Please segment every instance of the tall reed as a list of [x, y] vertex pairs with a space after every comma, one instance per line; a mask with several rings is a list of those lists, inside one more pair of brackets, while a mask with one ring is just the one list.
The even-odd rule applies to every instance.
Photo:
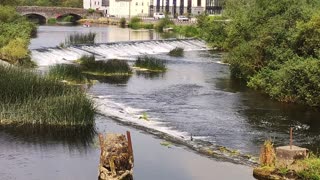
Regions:
[[136, 61], [134, 66], [136, 67], [143, 68], [147, 69], [151, 71], [157, 71], [162, 72], [166, 71], [166, 68], [165, 61], [163, 61], [163, 60], [148, 56], [140, 56]]
[[49, 69], [48, 76], [51, 78], [58, 80], [65, 80], [70, 82], [79, 83], [86, 83], [87, 81], [85, 75], [83, 75], [80, 67], [72, 64], [58, 64], [54, 66], [50, 66]]
[[51, 126], [61, 126], [65, 127], [74, 126], [93, 126], [94, 122], [94, 117], [95, 111], [93, 103], [87, 98], [85, 94], [80, 88], [66, 85], [52, 79], [40, 76], [34, 72], [29, 71], [19, 68], [8, 66], [0, 66], [0, 125], [21, 125], [44, 126], [48, 125]]
[[108, 75], [127, 75], [132, 73], [131, 69], [127, 61], [114, 59], [113, 60], [103, 61], [95, 61], [95, 60], [94, 56], [84, 56], [80, 58], [80, 64], [84, 71], [86, 71], [92, 73]]
[[90, 32], [85, 34], [81, 33], [77, 33], [69, 35], [65, 40], [65, 45], [69, 46], [71, 45], [88, 44], [94, 44], [95, 42], [96, 33], [95, 33]]

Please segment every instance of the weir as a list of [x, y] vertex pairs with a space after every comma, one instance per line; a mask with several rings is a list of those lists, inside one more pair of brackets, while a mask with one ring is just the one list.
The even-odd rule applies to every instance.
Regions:
[[204, 41], [197, 39], [192, 38], [190, 39], [176, 39], [158, 40], [136, 41], [115, 42], [90, 45], [79, 45], [62, 48], [57, 47], [49, 48], [35, 49], [31, 50], [32, 56], [32, 60], [36, 62], [38, 66], [46, 66], [55, 64], [60, 63], [70, 63], [75, 60], [79, 59], [83, 55], [95, 55], [97, 60], [108, 59], [129, 59], [134, 56], [158, 54], [167, 53], [171, 50], [177, 47], [180, 47], [184, 49], [184, 51], [192, 51], [209, 50]]

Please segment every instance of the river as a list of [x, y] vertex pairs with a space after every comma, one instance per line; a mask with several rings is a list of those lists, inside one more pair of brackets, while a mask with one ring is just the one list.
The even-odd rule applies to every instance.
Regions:
[[[245, 84], [231, 78], [228, 65], [221, 63], [223, 53], [208, 51], [191, 51], [185, 53], [184, 57], [176, 58], [170, 57], [165, 54], [154, 55], [167, 61], [168, 71], [162, 74], [143, 74], [135, 73], [131, 78], [113, 79], [104, 79], [90, 88], [89, 93], [103, 107], [101, 113], [106, 116], [111, 116], [123, 121], [127, 121], [140, 115], [145, 112], [152, 122], [156, 122], [153, 127], [169, 134], [180, 136], [184, 138], [192, 137], [197, 140], [238, 150], [243, 153], [257, 155], [263, 141], [270, 138], [278, 145], [285, 145], [289, 143], [289, 128], [294, 127], [294, 144], [306, 147], [316, 151], [320, 143], [320, 113], [313, 109], [302, 106], [276, 102], [261, 94], [246, 88]], [[74, 32], [97, 32], [97, 43], [159, 39], [165, 38], [152, 31], [135, 31], [113, 27], [100, 26], [89, 28], [78, 26], [68, 27], [46, 26], [39, 26], [38, 37], [31, 41], [30, 49], [56, 46], [63, 42], [66, 36]], [[56, 146], [54, 141], [41, 148], [50, 149], [49, 153], [42, 156], [56, 156], [61, 150], [61, 145]], [[72, 150], [70, 159], [74, 158], [73, 162], [92, 161], [86, 155], [82, 159], [77, 150], [74, 156]], [[0, 140], [6, 145], [16, 141], [14, 137], [10, 143], [2, 138], [6, 135], [1, 135]], [[98, 119], [96, 125], [98, 129], [104, 126]], [[23, 146], [32, 146], [33, 143], [26, 145], [18, 139], [17, 144], [23, 143]], [[39, 137], [30, 140], [37, 144]], [[63, 154], [57, 161], [64, 159]], [[85, 148], [85, 153], [91, 149]], [[184, 179], [180, 177], [175, 179]]]

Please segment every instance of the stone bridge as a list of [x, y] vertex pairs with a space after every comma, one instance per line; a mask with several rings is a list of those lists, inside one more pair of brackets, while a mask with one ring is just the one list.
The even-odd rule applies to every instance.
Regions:
[[38, 18], [40, 22], [45, 23], [51, 18], [59, 19], [69, 15], [74, 17], [72, 18], [76, 21], [82, 18], [87, 17], [94, 18], [101, 17], [102, 13], [100, 11], [96, 11], [91, 13], [84, 9], [80, 8], [59, 7], [53, 7], [33, 6], [18, 6], [16, 9], [18, 13], [19, 13], [24, 16]]

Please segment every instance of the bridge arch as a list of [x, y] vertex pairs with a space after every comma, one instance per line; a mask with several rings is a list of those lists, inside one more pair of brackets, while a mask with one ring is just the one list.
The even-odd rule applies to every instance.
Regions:
[[22, 15], [25, 16], [28, 20], [37, 24], [46, 24], [47, 20], [47, 18], [43, 15], [36, 13], [27, 13]]
[[59, 15], [56, 17], [57, 21], [61, 21], [65, 20], [71, 22], [76, 22], [81, 19], [82, 19], [82, 16], [77, 14], [72, 13], [69, 13], [65, 14]]

